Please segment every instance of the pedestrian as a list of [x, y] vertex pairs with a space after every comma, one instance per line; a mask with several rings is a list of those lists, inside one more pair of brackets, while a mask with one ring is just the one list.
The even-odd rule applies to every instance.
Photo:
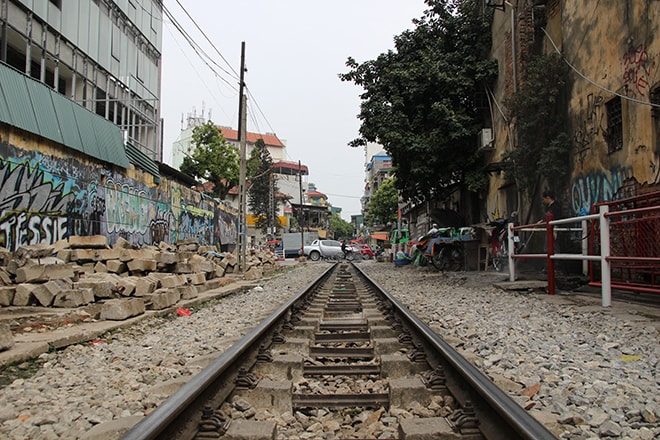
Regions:
[[344, 257], [345, 259], [346, 257], [347, 250], [346, 246], [346, 242], [347, 241], [343, 240], [341, 242], [341, 249], [343, 253]]
[[[551, 191], [547, 190], [542, 193], [543, 203], [545, 207], [546, 214], [551, 212], [553, 216], [553, 220], [556, 220], [562, 218], [562, 207], [560, 202], [555, 199], [554, 195]], [[544, 223], [545, 219], [542, 220]]]
[[[560, 202], [556, 200], [553, 192], [549, 190], [545, 190], [542, 194], [542, 198], [545, 209], [546, 217], [547, 219], [548, 214], [552, 214], [552, 220], [557, 220], [562, 218], [562, 207]], [[560, 253], [560, 248], [557, 231], [553, 231], [554, 254]], [[545, 223], [546, 219], [545, 218], [541, 220], [540, 219], [539, 223]]]

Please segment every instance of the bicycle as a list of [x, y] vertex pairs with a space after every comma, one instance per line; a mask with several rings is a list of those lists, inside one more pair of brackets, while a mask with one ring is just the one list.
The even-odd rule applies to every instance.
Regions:
[[[508, 226], [509, 223], [515, 224], [516, 213], [514, 212], [510, 219], [497, 219], [490, 222], [489, 225], [494, 227], [491, 233], [491, 253], [493, 268], [498, 272], [508, 265], [509, 255]], [[514, 232], [513, 240], [514, 246], [514, 254], [520, 254], [531, 237], [531, 234], [525, 241], [521, 241], [520, 236]]]

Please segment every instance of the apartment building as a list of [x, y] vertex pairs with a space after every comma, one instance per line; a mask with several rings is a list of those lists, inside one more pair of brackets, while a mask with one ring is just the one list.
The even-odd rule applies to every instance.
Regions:
[[79, 1], [57, 0], [1, 0], [0, 5], [0, 61], [41, 82], [80, 105], [110, 121], [121, 129], [125, 142], [153, 161], [162, 162], [160, 113], [162, 18], [162, 3], [158, 0], [83, 0]]

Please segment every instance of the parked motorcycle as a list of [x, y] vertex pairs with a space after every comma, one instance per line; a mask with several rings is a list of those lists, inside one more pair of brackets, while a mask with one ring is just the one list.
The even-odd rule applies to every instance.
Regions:
[[423, 241], [420, 242], [420, 246], [423, 251], [423, 256], [429, 260], [436, 269], [443, 271], [457, 271], [462, 269], [464, 265], [464, 254], [463, 243], [457, 235], [457, 231], [453, 228], [441, 228], [430, 236], [426, 236]]

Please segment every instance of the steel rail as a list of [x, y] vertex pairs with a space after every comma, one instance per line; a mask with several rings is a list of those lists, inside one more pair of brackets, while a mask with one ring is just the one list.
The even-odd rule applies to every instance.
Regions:
[[[242, 357], [261, 339], [274, 330], [277, 325], [286, 315], [294, 304], [306, 296], [308, 292], [324, 282], [334, 270], [334, 266], [330, 266], [320, 277], [312, 282], [286, 302], [271, 315], [246, 335], [238, 342], [224, 352], [206, 368], [196, 375], [146, 417], [138, 423], [123, 436], [121, 440], [147, 440], [156, 439], [177, 420], [182, 414], [201, 413], [201, 408], [190, 408], [192, 403], [199, 399], [203, 394], [211, 394], [218, 386], [219, 381], [231, 382], [224, 377], [233, 368], [236, 361]], [[170, 434], [166, 434], [168, 438], [175, 438]]]
[[[480, 424], [492, 424], [501, 427], [500, 423], [493, 419], [493, 410], [507, 424], [518, 438], [528, 440], [553, 440], [557, 439], [549, 430], [521, 407], [508, 395], [494, 384], [489, 378], [463, 357], [407, 308], [372, 279], [359, 267], [355, 266], [359, 273], [393, 304], [397, 316], [406, 322], [407, 326], [424, 338], [424, 342], [434, 350], [441, 354], [440, 364], [446, 362], [453, 371], [460, 376], [458, 383], [452, 385], [448, 380], [447, 385], [455, 398], [465, 400], [470, 399]], [[492, 438], [507, 440], [515, 438], [505, 432]], [[446, 373], [449, 379], [452, 372], [446, 369]]]

